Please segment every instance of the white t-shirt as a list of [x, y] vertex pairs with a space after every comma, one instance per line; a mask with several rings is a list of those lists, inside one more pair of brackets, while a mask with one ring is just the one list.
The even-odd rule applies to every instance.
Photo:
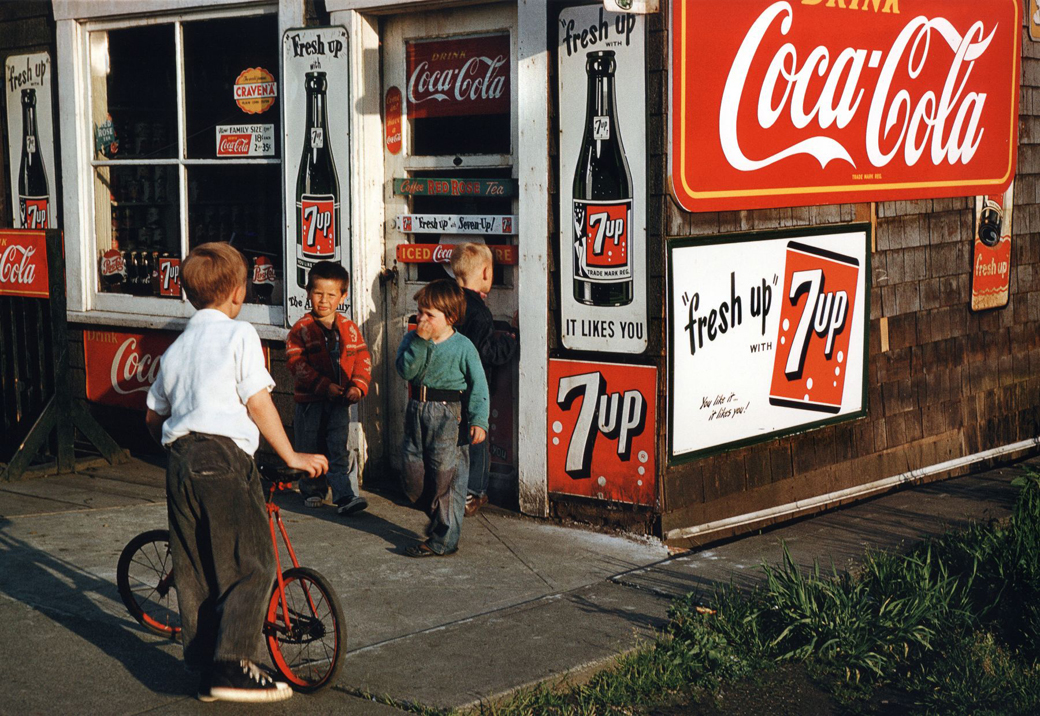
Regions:
[[275, 384], [267, 369], [259, 336], [250, 323], [234, 320], [216, 309], [201, 309], [190, 319], [184, 331], [162, 356], [158, 375], [147, 396], [147, 407], [159, 414], [171, 416], [163, 424], [162, 443], [168, 445], [191, 432], [230, 437], [246, 454], [253, 455], [259, 446], [259, 430], [248, 414], [246, 402], [262, 389], [272, 390]]

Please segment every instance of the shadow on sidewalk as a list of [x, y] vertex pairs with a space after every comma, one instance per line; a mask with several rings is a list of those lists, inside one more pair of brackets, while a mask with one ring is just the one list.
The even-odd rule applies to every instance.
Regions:
[[61, 627], [101, 650], [122, 664], [128, 673], [153, 692], [166, 695], [180, 696], [188, 694], [195, 684], [179, 659], [152, 646], [129, 616], [122, 618], [110, 614], [96, 604], [90, 595], [111, 601], [123, 607], [115, 584], [92, 574], [60, 558], [42, 551], [7, 533], [10, 521], [0, 516], [0, 562], [5, 566], [0, 572], [0, 592], [45, 616]]
[[[399, 553], [423, 537], [408, 529], [375, 514], [368, 510], [346, 517], [338, 515], [333, 505], [323, 505], [319, 508], [309, 508], [303, 505], [301, 496], [293, 492], [285, 492], [276, 496], [275, 501], [284, 513], [320, 519], [343, 527], [357, 530], [380, 538], [389, 543], [388, 552]], [[398, 506], [414, 509], [410, 504], [392, 499], [390, 495], [379, 493], [380, 497], [384, 498]]]

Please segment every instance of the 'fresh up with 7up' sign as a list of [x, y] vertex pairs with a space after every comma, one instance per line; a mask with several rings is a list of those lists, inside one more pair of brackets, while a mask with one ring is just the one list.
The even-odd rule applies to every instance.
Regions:
[[869, 225], [848, 225], [837, 229], [804, 229], [756, 235], [719, 236], [712, 240], [678, 240], [669, 244], [669, 420], [670, 458], [680, 460], [750, 442], [757, 442], [842, 419], [858, 417], [865, 412], [864, 378], [868, 308], [866, 288], [869, 271]]

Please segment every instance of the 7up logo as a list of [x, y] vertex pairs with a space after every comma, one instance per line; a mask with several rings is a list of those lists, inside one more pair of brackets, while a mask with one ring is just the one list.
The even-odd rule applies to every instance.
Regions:
[[297, 241], [302, 241], [302, 255], [310, 259], [325, 260], [335, 258], [338, 246], [336, 221], [337, 207], [335, 197], [330, 195], [317, 196], [304, 194], [297, 205], [300, 212], [300, 236]]
[[784, 290], [775, 354], [769, 401], [772, 405], [834, 414], [841, 411], [843, 393], [847, 375], [852, 323], [861, 269], [857, 258], [792, 240], [787, 247]]

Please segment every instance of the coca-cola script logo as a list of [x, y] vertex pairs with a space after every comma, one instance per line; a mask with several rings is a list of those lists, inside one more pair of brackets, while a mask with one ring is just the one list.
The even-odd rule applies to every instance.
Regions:
[[[797, 0], [751, 0], [737, 7], [723, 0], [675, 0], [673, 12], [672, 164], [672, 184], [677, 200], [688, 210], [711, 210], [990, 193], [1005, 188], [1013, 176], [1017, 122], [1020, 3], [1015, 0], [987, 2], [919, 2], [903, 13], [896, 0], [849, 5]], [[700, 68], [721, 66], [725, 71], [704, 73]]]
[[510, 94], [510, 47], [508, 35], [494, 35], [485, 37], [416, 42], [408, 43], [408, 74], [407, 97], [410, 115], [414, 118], [495, 114], [508, 113]]
[[23, 232], [15, 230], [0, 231], [0, 295], [39, 297], [48, 297], [46, 252], [44, 234], [40, 232]]
[[252, 136], [248, 134], [227, 134], [219, 138], [217, 152], [217, 156], [248, 156], [251, 144]]
[[147, 393], [158, 375], [161, 357], [176, 338], [176, 334], [157, 331], [148, 331], [133, 334], [108, 331], [87, 331], [83, 333], [86, 374], [86, 393], [88, 400], [132, 409], [145, 410]]

